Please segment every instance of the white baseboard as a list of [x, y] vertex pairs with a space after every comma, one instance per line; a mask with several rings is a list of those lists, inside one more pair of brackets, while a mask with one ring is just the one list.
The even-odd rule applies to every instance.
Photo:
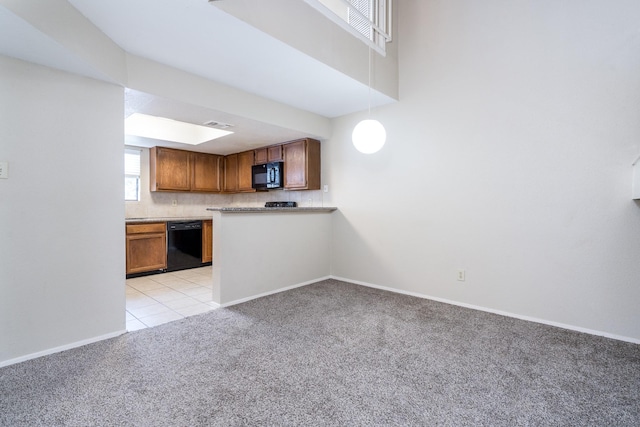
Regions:
[[[228, 307], [255, 299], [293, 289], [309, 285], [323, 280], [332, 279], [363, 286], [406, 295], [435, 301], [504, 316], [537, 323], [561, 328], [636, 344], [640, 344], [640, 339], [633, 338], [585, 328], [508, 312], [431, 296], [415, 292], [405, 291], [400, 289], [383, 286], [361, 281], [330, 275], [256, 295], [236, 300], [220, 305], [220, 307]], [[0, 362], [0, 368], [33, 359], [71, 349], [118, 336], [127, 332], [126, 330], [122, 330], [57, 347]]]
[[65, 345], [22, 356], [16, 358], [3, 361], [0, 361], [0, 368], [22, 362], [44, 356], [75, 348], [107, 339], [119, 336], [127, 332], [126, 330], [123, 330], [75, 342]]
[[331, 278], [331, 276], [327, 276], [319, 278], [297, 284], [281, 288], [271, 291], [259, 294], [225, 303], [220, 305], [222, 307], [227, 307], [246, 302], [255, 299], [274, 294], [297, 288], [309, 285], [321, 281], [326, 280]]
[[336, 276], [332, 276], [329, 278], [337, 280], [368, 287], [406, 295], [435, 301], [494, 314], [547, 325], [584, 333], [597, 336], [601, 336], [612, 339], [636, 344], [640, 344], [640, 339], [633, 338], [609, 333], [557, 322], [517, 314], [489, 308], [427, 295], [373, 284], [369, 283], [345, 278]]
[[[0, 361], [0, 368], [29, 360], [48, 355], [71, 349], [96, 342], [115, 337], [123, 334], [127, 332], [126, 330], [116, 332], [80, 341], [57, 347], [26, 355], [16, 358], [3, 361]], [[297, 284], [281, 288], [275, 290], [244, 298], [223, 304], [219, 307], [227, 307], [245, 302], [262, 297], [304, 286], [324, 280], [330, 279], [330, 276], [326, 276]]]

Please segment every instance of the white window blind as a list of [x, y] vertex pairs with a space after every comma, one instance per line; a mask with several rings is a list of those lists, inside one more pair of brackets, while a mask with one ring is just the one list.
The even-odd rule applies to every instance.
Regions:
[[140, 197], [140, 161], [141, 153], [139, 150], [125, 149], [124, 158], [125, 186], [125, 201], [139, 201]]
[[379, 53], [384, 55], [386, 43], [391, 41], [392, 24], [392, 0], [304, 0], [308, 4], [357, 37], [361, 39]]
[[[372, 28], [371, 24], [372, 18], [372, 0], [349, 0], [352, 6], [348, 8], [348, 21], [351, 26], [368, 39], [372, 39]], [[355, 12], [356, 9], [360, 13]], [[366, 17], [370, 19], [365, 19]]]

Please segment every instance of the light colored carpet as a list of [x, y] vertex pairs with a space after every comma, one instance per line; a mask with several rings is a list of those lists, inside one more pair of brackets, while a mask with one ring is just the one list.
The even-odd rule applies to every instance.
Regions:
[[640, 346], [330, 280], [271, 296], [75, 349], [0, 369], [0, 426], [312, 426], [528, 426], [640, 426]]

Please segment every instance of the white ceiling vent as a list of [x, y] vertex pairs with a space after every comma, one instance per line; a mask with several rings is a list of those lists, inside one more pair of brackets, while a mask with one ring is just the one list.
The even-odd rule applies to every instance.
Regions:
[[233, 127], [234, 127], [234, 125], [211, 120], [204, 123], [203, 124], [203, 125], [219, 129], [227, 129]]

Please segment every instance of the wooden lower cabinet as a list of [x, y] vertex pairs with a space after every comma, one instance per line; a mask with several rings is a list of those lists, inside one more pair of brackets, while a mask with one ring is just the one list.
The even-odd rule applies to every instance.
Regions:
[[212, 262], [212, 236], [212, 220], [203, 220], [202, 227], [202, 263]]
[[156, 223], [126, 224], [126, 274], [140, 273], [158, 270], [166, 269], [167, 263], [166, 255], [167, 251], [166, 234], [166, 223], [162, 222]]

